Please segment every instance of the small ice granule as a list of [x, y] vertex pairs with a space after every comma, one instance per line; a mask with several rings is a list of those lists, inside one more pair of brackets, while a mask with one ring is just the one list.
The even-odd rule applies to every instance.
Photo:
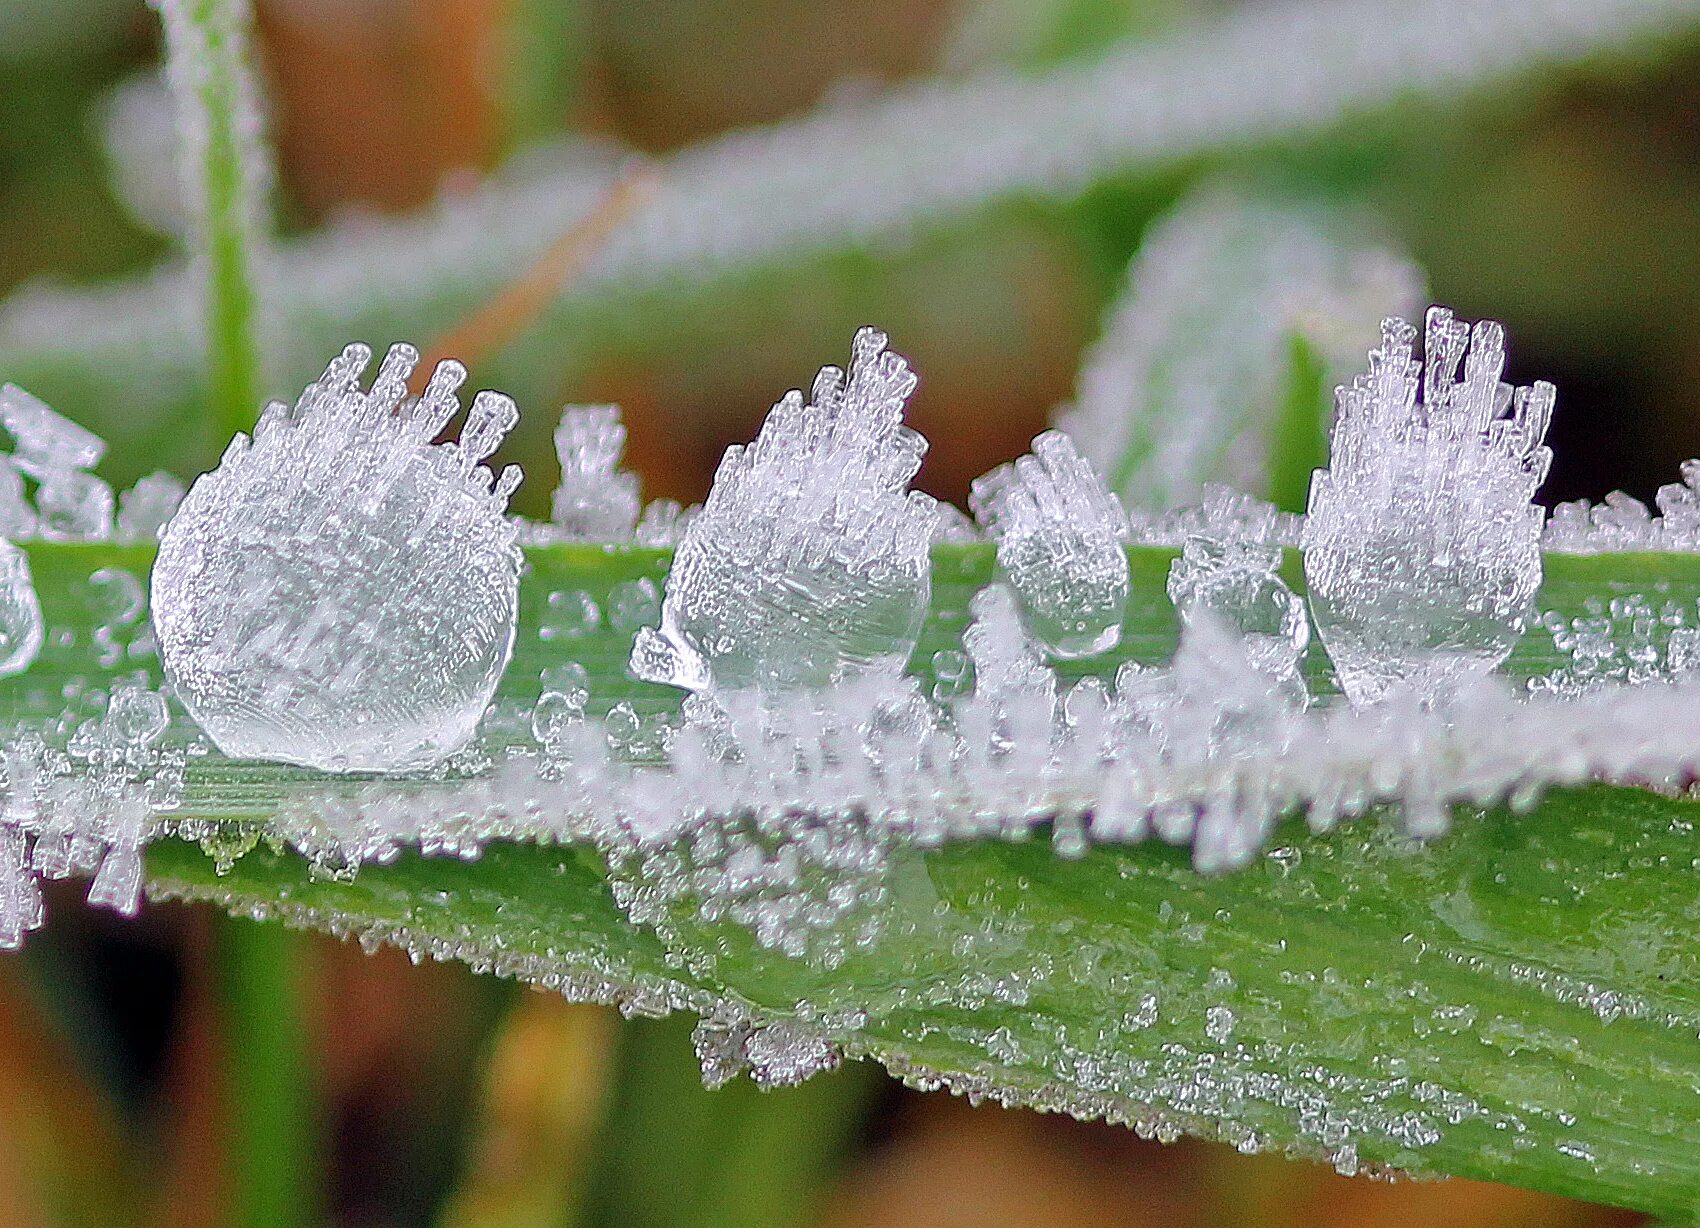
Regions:
[[1428, 314], [1425, 364], [1411, 358], [1415, 329], [1397, 318], [1384, 322], [1382, 344], [1370, 353], [1369, 371], [1338, 392], [1329, 468], [1314, 473], [1302, 542], [1311, 611], [1345, 693], [1355, 706], [1378, 701], [1392, 688], [1408, 688], [1430, 702], [1472, 675], [1489, 672], [1507, 657], [1523, 630], [1543, 574], [1540, 547], [1543, 512], [1530, 501], [1550, 466], [1551, 452], [1542, 445], [1556, 396], [1550, 383], [1514, 390], [1500, 379], [1504, 364], [1503, 331], [1491, 321], [1469, 327], [1438, 306]]
[[1305, 703], [1305, 689], [1298, 670], [1311, 635], [1303, 602], [1280, 577], [1281, 549], [1248, 542], [1224, 542], [1196, 535], [1186, 540], [1182, 555], [1171, 565], [1166, 587], [1184, 625], [1192, 625], [1201, 610], [1209, 610], [1236, 631], [1248, 663], [1281, 685], [1297, 702]]
[[929, 545], [937, 517], [934, 499], [907, 489], [927, 446], [921, 436], [901, 424], [902, 407], [917, 382], [903, 358], [886, 350], [886, 335], [866, 328], [856, 334], [850, 371], [822, 368], [808, 403], [794, 390], [775, 405], [753, 444], [728, 448], [706, 503], [685, 530], [666, 581], [659, 628], [641, 628], [632, 647], [631, 670], [638, 678], [698, 691], [775, 693], [870, 674], [901, 673], [917, 641], [930, 596]]
[[972, 484], [969, 505], [997, 543], [998, 564], [1016, 591], [1028, 629], [1057, 657], [1076, 658], [1106, 652], [1119, 641], [1130, 585], [1127, 556], [1128, 521], [1119, 501], [1065, 433], [1049, 430], [1033, 440], [1033, 453], [987, 473]]
[[103, 540], [111, 534], [114, 502], [111, 486], [87, 472], [104, 454], [106, 445], [100, 438], [61, 415], [21, 388], [8, 384], [0, 388], [0, 423], [13, 437], [17, 446], [9, 459], [17, 471], [35, 481], [36, 529], [42, 537], [57, 540]]
[[518, 420], [511, 399], [482, 391], [468, 412], [459, 443], [431, 443], [459, 408], [460, 364], [442, 362], [417, 400], [406, 395], [418, 352], [402, 344], [390, 349], [368, 393], [358, 383], [372, 356], [364, 345], [350, 345], [291, 409], [276, 401], [267, 407], [251, 439], [237, 435], [217, 469], [197, 480], [163, 533], [152, 581], [152, 611], [164, 666], [179, 698], [223, 753], [339, 771], [405, 771], [433, 766], [469, 742], [513, 651], [521, 557], [505, 509], [521, 473], [510, 465], [495, 482], [483, 462]]
[[612, 542], [631, 540], [638, 517], [639, 500], [637, 476], [618, 469], [626, 436], [617, 406], [566, 406], [553, 438], [563, 474], [552, 501], [552, 523], [558, 536], [569, 541]]
[[44, 635], [44, 622], [41, 607], [34, 587], [27, 555], [16, 545], [0, 539], [0, 678], [25, 671], [35, 660], [42, 646]]

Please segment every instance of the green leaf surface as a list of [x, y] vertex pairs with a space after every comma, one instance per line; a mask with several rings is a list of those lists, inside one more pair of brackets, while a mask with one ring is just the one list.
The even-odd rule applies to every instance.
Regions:
[[[1191, 870], [1186, 851], [1150, 844], [1061, 858], [1044, 842], [978, 842], [898, 852], [880, 938], [831, 971], [763, 949], [736, 923], [673, 918], [693, 960], [624, 918], [593, 849], [496, 843], [475, 860], [407, 855], [344, 879], [316, 877], [300, 857], [261, 845], [220, 875], [212, 850], [173, 838], [149, 850], [153, 891], [380, 942], [640, 1009], [736, 1007], [761, 1020], [842, 1012], [831, 1033], [844, 1048], [926, 1085], [1129, 1121], [1163, 1136], [1184, 1131], [1372, 1166], [1491, 1179], [1669, 1214], [1700, 1203], [1700, 1172], [1689, 1137], [1700, 1103], [1700, 954], [1692, 940], [1700, 899], [1693, 886], [1700, 804], [1634, 789], [1598, 786], [1554, 791], [1530, 812], [1460, 811], [1453, 834], [1417, 849], [1368, 820], [1323, 837], [1283, 829], [1272, 852], [1244, 871], [1214, 878]], [[110, 619], [116, 571], [145, 580], [149, 548], [35, 543], [28, 548], [50, 629], [47, 648], [31, 671], [0, 684], [0, 711], [9, 722], [62, 723], [121, 671], [152, 670], [142, 618]], [[623, 667], [630, 634], [603, 618], [586, 634], [563, 635], [554, 594], [584, 594], [606, 613], [623, 583], [665, 575], [666, 550], [563, 546], [528, 550], [518, 648], [492, 720], [519, 731], [543, 666], [574, 657], [590, 671], [594, 709], [625, 698], [659, 709], [678, 694], [628, 680]], [[1700, 594], [1700, 556], [1549, 556], [1541, 606], [1573, 615], [1604, 599], [1636, 594], [1691, 605]], [[335, 784], [316, 773], [213, 756], [191, 760], [184, 815], [260, 819], [299, 790]], [[924, 674], [934, 651], [959, 643], [969, 596], [992, 576], [992, 549], [977, 544], [935, 550], [935, 606], [914, 661]], [[1131, 550], [1134, 590], [1119, 656], [1160, 662], [1173, 650], [1178, 623], [1162, 587], [1173, 550]], [[1507, 667], [1523, 678], [1546, 672], [1563, 659], [1546, 631], [1536, 628]], [[1070, 665], [1069, 673], [1114, 670], [1109, 660]], [[1318, 651], [1308, 665], [1321, 686], [1327, 663]]]

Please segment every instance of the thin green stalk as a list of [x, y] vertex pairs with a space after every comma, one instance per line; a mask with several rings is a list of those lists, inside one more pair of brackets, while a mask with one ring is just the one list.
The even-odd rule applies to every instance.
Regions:
[[263, 395], [263, 365], [257, 267], [269, 230], [270, 164], [262, 143], [260, 111], [248, 51], [252, 20], [250, 0], [156, 0], [162, 13], [167, 53], [167, 73], [176, 105], [185, 196], [198, 223], [193, 252], [200, 273], [208, 399], [206, 423], [211, 438], [220, 442], [252, 425]]
[[300, 987], [302, 939], [284, 929], [235, 919], [222, 928], [221, 957], [229, 1052], [228, 1089], [233, 1201], [231, 1223], [239, 1228], [283, 1228], [313, 1222], [313, 1196], [307, 1175], [312, 1169], [313, 1138]]
[[1269, 456], [1270, 499], [1285, 512], [1304, 512], [1312, 471], [1327, 464], [1331, 380], [1327, 362], [1303, 335], [1294, 334], [1290, 339], [1283, 391], [1283, 401], [1273, 425]]
[[689, 1036], [695, 1018], [678, 1015], [667, 1020], [638, 1022], [624, 1028], [617, 1097], [597, 1151], [604, 1155], [584, 1223], [606, 1228], [782, 1228], [809, 1223], [820, 1209], [816, 1199], [860, 1125], [881, 1075], [868, 1063], [854, 1063], [799, 1086], [763, 1091], [743, 1076], [715, 1091], [705, 1090]]

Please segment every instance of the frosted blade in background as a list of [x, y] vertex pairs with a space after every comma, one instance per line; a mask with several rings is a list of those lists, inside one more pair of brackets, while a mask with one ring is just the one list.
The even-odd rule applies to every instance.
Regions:
[[1504, 661], [1523, 631], [1542, 577], [1540, 543], [1544, 513], [1530, 501], [1550, 467], [1551, 453], [1543, 444], [1556, 396], [1551, 384], [1514, 389], [1500, 379], [1505, 360], [1503, 330], [1490, 321], [1471, 328], [1437, 306], [1428, 312], [1424, 362], [1412, 358], [1416, 329], [1399, 319], [1384, 322], [1382, 344], [1369, 354], [1369, 370], [1339, 391], [1328, 469], [1315, 472], [1301, 543], [1313, 617], [1343, 690], [1354, 704], [1375, 703], [1394, 689], [1409, 689], [1428, 702]]
[[[1350, 372], [1381, 318], [1415, 310], [1424, 292], [1421, 271], [1394, 251], [1361, 237], [1359, 223], [1325, 207], [1266, 198], [1219, 184], [1198, 189], [1151, 229], [1129, 271], [1127, 289], [1111, 311], [1101, 337], [1084, 358], [1075, 403], [1060, 410], [1055, 419], [1131, 510], [1160, 512], [1198, 502], [1206, 483], [1224, 483], [1251, 494], [1271, 493], [1273, 458], [1282, 427], [1313, 435], [1319, 455], [1327, 388]], [[1294, 378], [1316, 382], [1317, 411], [1310, 423], [1280, 423]], [[1326, 374], [1321, 382], [1300, 367], [1299, 344], [1320, 359]]]
[[1014, 588], [1027, 629], [1057, 657], [1077, 658], [1105, 652], [1118, 643], [1131, 583], [1125, 547], [1128, 537], [1127, 516], [1092, 465], [1080, 456], [1068, 435], [1052, 430], [1034, 438], [1032, 453], [992, 471], [973, 482], [969, 500], [977, 518], [996, 542], [999, 567]]
[[703, 691], [753, 691], [770, 694], [873, 674], [898, 676], [915, 646], [931, 593], [929, 547], [937, 517], [935, 500], [908, 487], [926, 449], [925, 439], [902, 424], [903, 408], [917, 381], [904, 359], [886, 350], [886, 335], [868, 327], [857, 332], [849, 371], [823, 367], [807, 400], [793, 389], [773, 407], [754, 442], [727, 449], [704, 507], [686, 527], [666, 582], [660, 627], [640, 630], [631, 656], [632, 671], [642, 679]]
[[481, 392], [469, 410], [459, 443], [431, 443], [460, 408], [455, 391], [466, 374], [457, 362], [441, 364], [420, 399], [407, 399], [407, 383], [419, 356], [408, 346], [393, 347], [367, 393], [359, 385], [371, 351], [356, 344], [343, 352], [293, 408], [269, 404], [252, 438], [236, 436], [218, 469], [197, 480], [163, 534], [152, 580], [153, 615], [164, 666], [177, 695], [225, 755], [269, 759], [334, 771], [398, 771], [430, 767], [470, 740], [513, 651], [521, 559], [505, 506], [521, 475], [510, 465], [496, 482], [482, 463], [518, 419], [511, 400]]

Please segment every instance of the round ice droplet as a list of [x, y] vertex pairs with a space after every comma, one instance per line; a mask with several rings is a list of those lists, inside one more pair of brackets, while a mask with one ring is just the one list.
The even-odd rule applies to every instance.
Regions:
[[639, 627], [655, 625], [660, 616], [660, 597], [654, 582], [646, 577], [624, 582], [612, 588], [608, 598], [608, 616], [611, 629], [623, 635], [632, 635]]
[[124, 687], [113, 692], [103, 724], [101, 735], [124, 747], [139, 748], [151, 745], [163, 735], [169, 724], [169, 713], [163, 696], [157, 692], [135, 687]]
[[569, 730], [582, 723], [584, 714], [583, 702], [574, 702], [574, 697], [560, 691], [548, 690], [541, 694], [533, 708], [531, 726], [534, 739], [545, 748], [556, 747], [564, 741]]
[[34, 662], [43, 644], [44, 634], [43, 614], [34, 588], [27, 557], [21, 549], [8, 542], [0, 541], [0, 676], [9, 676], [24, 671]]
[[217, 470], [197, 480], [164, 531], [152, 579], [152, 610], [163, 663], [177, 695], [222, 752], [233, 757], [269, 759], [334, 771], [399, 771], [429, 768], [470, 741], [512, 653], [521, 560], [503, 492], [470, 457], [486, 455], [512, 414], [486, 397], [475, 420], [481, 435], [464, 453], [431, 443], [422, 418], [443, 408], [402, 402], [411, 360], [406, 350], [393, 354], [371, 394], [357, 386], [366, 351], [355, 346], [293, 408], [269, 406], [252, 443], [238, 435]]
[[540, 681], [544, 693], [554, 692], [561, 695], [572, 705], [582, 711], [589, 699], [589, 675], [585, 667], [577, 661], [569, 661], [548, 667], [541, 672]]
[[558, 590], [548, 594], [538, 636], [546, 641], [581, 637], [597, 629], [601, 617], [599, 608], [590, 594], [581, 590]]

